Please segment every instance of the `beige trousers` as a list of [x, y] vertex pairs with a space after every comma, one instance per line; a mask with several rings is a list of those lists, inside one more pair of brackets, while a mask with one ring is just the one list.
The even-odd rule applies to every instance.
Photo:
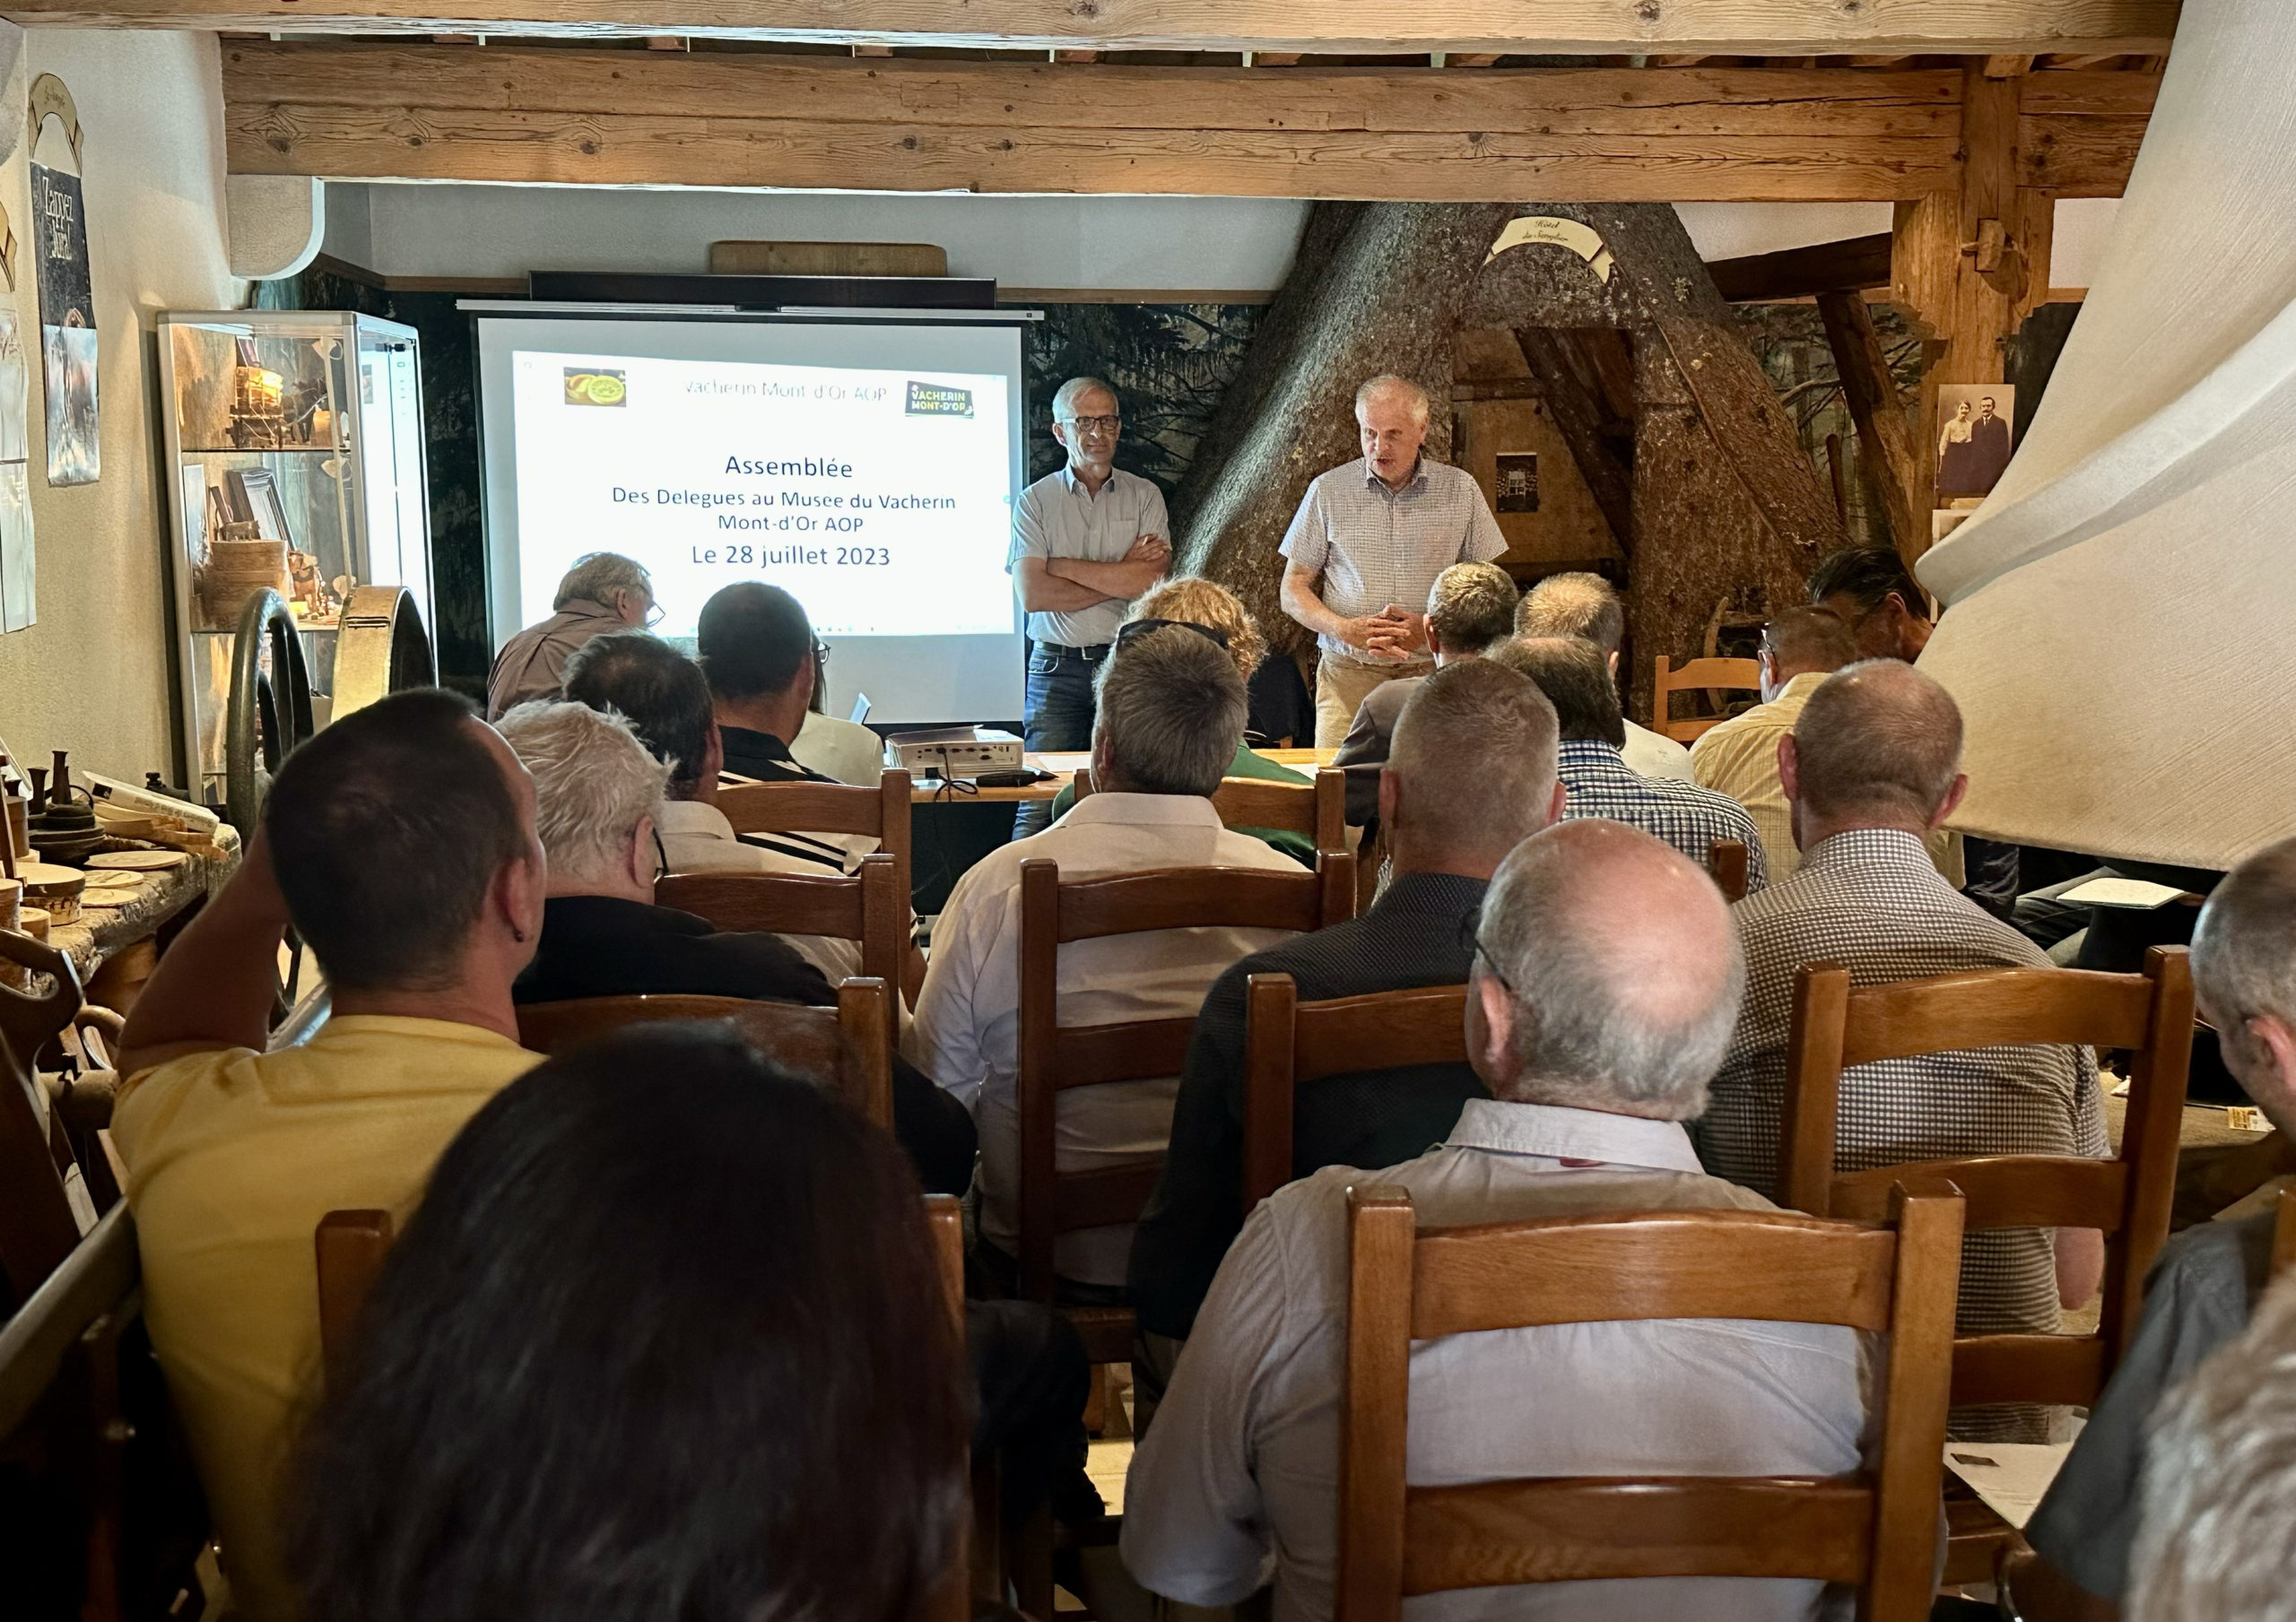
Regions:
[[1374, 689], [1390, 680], [1427, 675], [1434, 669], [1431, 661], [1377, 664], [1337, 658], [1326, 651], [1320, 655], [1317, 672], [1315, 748], [1335, 749], [1343, 743], [1361, 703]]

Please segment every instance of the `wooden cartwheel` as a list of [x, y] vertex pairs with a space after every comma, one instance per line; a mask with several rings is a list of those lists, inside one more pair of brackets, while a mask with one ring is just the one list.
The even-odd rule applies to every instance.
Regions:
[[338, 719], [394, 692], [436, 684], [436, 671], [431, 644], [412, 594], [401, 586], [365, 585], [352, 591], [341, 613], [334, 676], [334, 699], [330, 719]]
[[298, 629], [283, 596], [274, 590], [264, 590], [249, 597], [241, 612], [234, 640], [226, 718], [226, 816], [245, 839], [252, 839], [270, 780], [287, 754], [313, 733], [310, 682]]

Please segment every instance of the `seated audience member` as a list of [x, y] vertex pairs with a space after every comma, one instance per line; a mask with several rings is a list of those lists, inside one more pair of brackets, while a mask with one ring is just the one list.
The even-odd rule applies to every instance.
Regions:
[[1315, 720], [1313, 698], [1295, 655], [1283, 649], [1270, 649], [1248, 678], [1247, 742], [1257, 748], [1300, 747], [1312, 743]]
[[[1575, 637], [1593, 643], [1605, 656], [1606, 668], [1614, 687], [1625, 626], [1623, 603], [1608, 581], [1593, 573], [1567, 573], [1545, 577], [1523, 597], [1517, 617], [1516, 634], [1526, 638]], [[1625, 742], [1621, 751], [1628, 765], [1643, 776], [1653, 778], [1690, 778], [1688, 750], [1680, 742], [1629, 721], [1624, 722]]]
[[[724, 768], [758, 781], [829, 780], [874, 785], [883, 769], [883, 743], [868, 728], [818, 714], [811, 709], [822, 650], [803, 607], [786, 589], [750, 580], [721, 588], [703, 606], [697, 625], [697, 649], [709, 681], [723, 740]], [[813, 741], [805, 747], [854, 775], [847, 777], [815, 766], [796, 749], [809, 731]]]
[[649, 625], [657, 616], [649, 576], [642, 565], [618, 554], [598, 551], [581, 558], [561, 581], [553, 602], [553, 616], [511, 637], [498, 655], [489, 678], [487, 719], [494, 720], [521, 702], [561, 697], [568, 660], [589, 638], [614, 630]]
[[2131, 1622], [2285, 1622], [2296, 1613], [2296, 1540], [2291, 1540], [2292, 1504], [2296, 1502], [2296, 1377], [2292, 1377], [2292, 1353], [2296, 1351], [2296, 1285], [2283, 1280], [2260, 1301], [2254, 1323], [2165, 1400], [2147, 1448], [2141, 1528], [2131, 1557]]
[[[531, 782], [509, 749], [462, 698], [437, 690], [395, 694], [341, 719], [291, 753], [273, 782], [261, 826], [234, 877], [163, 958], [129, 1016], [118, 1063], [125, 1086], [111, 1129], [130, 1174], [146, 1320], [204, 1488], [237, 1612], [258, 1622], [286, 1622], [297, 1613], [274, 1533], [291, 1421], [316, 1369], [318, 1344], [313, 1230], [330, 1210], [367, 1207], [406, 1212], [448, 1141], [495, 1092], [538, 1061], [518, 1046], [511, 987], [543, 928], [545, 876]], [[266, 1052], [280, 942], [291, 924], [314, 952], [331, 988], [333, 1015], [307, 1044]]]
[[1558, 771], [1568, 795], [1565, 819], [1605, 818], [1641, 828], [1677, 848], [1703, 867], [1716, 840], [1737, 840], [1747, 846], [1749, 894], [1767, 883], [1766, 850], [1748, 812], [1726, 795], [1679, 778], [1646, 778], [1628, 767], [1621, 756], [1622, 723], [1615, 686], [1596, 646], [1576, 638], [1521, 638], [1493, 650], [1492, 659], [1530, 679], [1554, 706], [1560, 729]]
[[[1612, 822], [1560, 825], [1525, 841], [1498, 867], [1483, 906], [1466, 1010], [1468, 1053], [1492, 1097], [1468, 1100], [1448, 1139], [1415, 1159], [1375, 1173], [1334, 1166], [1284, 1189], [1257, 1209], [1218, 1271], [1157, 1421], [1137, 1446], [1127, 1483], [1121, 1550], [1128, 1570], [1148, 1590], [1193, 1606], [1231, 1605], [1274, 1580], [1274, 1616], [1289, 1622], [1333, 1615], [1340, 1409], [1348, 1332], [1348, 1188], [1392, 1184], [1409, 1192], [1422, 1227], [1663, 1210], [1768, 1210], [1758, 1195], [1703, 1174], [1681, 1122], [1699, 1112], [1738, 1007], [1744, 974], [1724, 902], [1700, 868], [1656, 840]], [[1410, 1479], [1423, 1487], [1517, 1477], [1749, 1475], [1829, 1476], [1859, 1468], [1865, 1418], [1857, 1336], [1840, 1327], [1703, 1319], [1551, 1325], [1468, 1335], [1415, 1349], [1412, 1360]], [[1815, 1614], [1820, 1584], [1795, 1580], [1677, 1579], [1550, 1585], [1406, 1602], [1413, 1617], [1806, 1618]]]
[[916, 1618], [961, 1544], [968, 1392], [916, 1181], [880, 1134], [735, 1039], [689, 1025], [622, 1034], [556, 1058], [482, 1111], [441, 1157], [425, 1199], [393, 1249], [367, 1308], [352, 1378], [326, 1394], [306, 1442], [291, 1538], [306, 1622], [678, 1618], [692, 1622]]
[[[1126, 638], [1100, 665], [1091, 766], [1098, 789], [1052, 828], [996, 849], [958, 880], [937, 923], [929, 966], [909, 1037], [909, 1052], [971, 1108], [981, 1132], [980, 1228], [990, 1267], [1014, 1251], [1018, 1188], [1017, 1042], [1020, 874], [1027, 860], [1057, 861], [1065, 881], [1178, 867], [1254, 868], [1298, 872], [1296, 864], [1259, 840], [1223, 828], [1209, 800], [1240, 742], [1247, 707], [1242, 680], [1225, 649], [1196, 629], [1172, 624]], [[1189, 928], [1072, 942], [1057, 954], [1061, 1021], [1079, 1025], [1195, 1015], [1213, 981], [1237, 958], [1287, 938], [1286, 932], [1256, 928]], [[1161, 1152], [1169, 1139], [1177, 1079], [1100, 1085], [1064, 1094], [1059, 1106], [1060, 1169], [1081, 1170]], [[1057, 1264], [1063, 1279], [1107, 1295], [1124, 1284], [1133, 1228], [1118, 1224], [1062, 1235]]]
[[[1894, 659], [1854, 664], [1825, 680], [1808, 698], [1779, 760], [1802, 860], [1794, 877], [1740, 903], [1735, 912], [1751, 973], [1746, 1008], [1697, 1133], [1709, 1171], [1767, 1193], [1775, 1193], [1793, 981], [1800, 965], [1825, 960], [1847, 967], [1857, 986], [2000, 967], [2049, 967], [2048, 958], [2022, 936], [1959, 894], [1938, 874], [1921, 842], [1961, 800], [1961, 719], [1951, 697], [1934, 681]], [[1877, 1062], [1844, 1071], [1839, 1110], [1837, 1167], [1846, 1171], [1924, 1158], [2006, 1153], [2104, 1158], [2109, 1152], [2094, 1060], [2087, 1047], [2034, 1045]], [[2102, 1271], [2102, 1238], [2094, 1229], [1973, 1232], [1965, 1240], [1958, 1323], [1961, 1333], [2057, 1331], [2059, 1301], [2078, 1305], [2093, 1295]], [[1955, 1435], [1974, 1439], [2047, 1441], [2043, 1410], [1955, 1410]]]
[[[2131, 1545], [2136, 1540], [2139, 1481], [2149, 1470], [2145, 1428], [2162, 1397], [2241, 1331], [2268, 1279], [2275, 1215], [2270, 1210], [2242, 1220], [2199, 1223], [2170, 1239], [2147, 1277], [2142, 1319], [2081, 1435], [2025, 1531], [2031, 1547], [2086, 1594], [2118, 1602], [2127, 1586]], [[2200, 1009], [2215, 1030], [2225, 1063], [2247, 1093], [2283, 1133], [2296, 1132], [2296, 839], [2261, 850], [2234, 870], [2204, 906], [2193, 940], [2192, 963]]]
[[1690, 747], [1692, 776], [1699, 785], [1727, 794], [1745, 808], [1761, 837], [1772, 883], [1791, 876], [1799, 861], [1777, 766], [1778, 743], [1789, 733], [1809, 696], [1829, 673], [1855, 660], [1854, 649], [1843, 621], [1823, 610], [1792, 607], [1776, 615], [1764, 629], [1761, 655], [1762, 703], [1709, 729]]
[[1848, 629], [1858, 659], [1892, 658], [1911, 663], [1918, 658], [1934, 629], [1926, 597], [1897, 551], [1889, 547], [1840, 549], [1822, 559], [1810, 577], [1806, 588], [1809, 605], [1832, 612]]
[[[1506, 571], [1489, 562], [1452, 564], [1436, 577], [1426, 603], [1426, 628], [1430, 651], [1439, 670], [1461, 660], [1477, 657], [1510, 637], [1519, 594]], [[1347, 773], [1348, 822], [1361, 826], [1370, 824], [1376, 815], [1380, 768], [1387, 760], [1397, 716], [1424, 677], [1404, 677], [1376, 686], [1361, 704], [1332, 763]]]
[[[854, 861], [841, 846], [799, 833], [739, 837], [718, 805], [722, 751], [708, 684], [700, 668], [668, 644], [644, 632], [623, 632], [596, 638], [570, 663], [566, 688], [570, 700], [625, 717], [643, 747], [668, 769], [666, 786], [652, 817], [662, 871], [668, 872], [751, 872], [842, 875]], [[861, 972], [861, 946], [854, 941], [818, 936], [789, 936], [789, 944], [831, 984]]]
[[[1247, 681], [1261, 662], [1265, 646], [1257, 626], [1238, 599], [1223, 586], [1200, 577], [1186, 577], [1156, 585], [1134, 604], [1126, 623], [1185, 623], [1217, 631]], [[1224, 776], [1306, 785], [1312, 781], [1308, 776], [1254, 751], [1248, 741], [1239, 745]], [[1312, 837], [1289, 830], [1248, 828], [1239, 829], [1312, 867], [1317, 854]], [[1064, 787], [1050, 804], [1053, 820], [1067, 813], [1078, 798], [1074, 782]]]
[[[519, 1003], [639, 994], [699, 994], [832, 1007], [838, 1000], [833, 986], [784, 939], [770, 932], [719, 931], [700, 916], [654, 904], [654, 881], [661, 868], [651, 822], [665, 772], [621, 718], [570, 702], [523, 705], [500, 722], [501, 733], [534, 777], [538, 828], [548, 863], [546, 906], [539, 949], [513, 991]], [[905, 1063], [895, 1063], [893, 1080], [895, 1128], [929, 1188], [961, 1194], [970, 1181], [976, 1138], [963, 1106]]]
[[[1419, 681], [1396, 727], [1394, 753], [1380, 776], [1380, 820], [1389, 835], [1393, 880], [1364, 915], [1242, 958], [1215, 980], [1197, 1019], [1174, 1114], [1170, 1159], [1135, 1237], [1129, 1279], [1144, 1345], [1135, 1390], [1135, 1426], [1143, 1426], [1226, 1251], [1242, 1224], [1246, 980], [1254, 974], [1291, 974], [1302, 1002], [1465, 982], [1472, 926], [1492, 872], [1510, 849], [1559, 816], [1563, 797], [1555, 776], [1556, 724], [1552, 708], [1527, 680], [1485, 661], [1450, 665]], [[1332, 1077], [1302, 1089], [1294, 1104], [1294, 1170], [1304, 1175], [1327, 1165], [1380, 1166], [1406, 1159], [1451, 1132], [1466, 1100], [1486, 1096], [1472, 1068], [1458, 1062]]]

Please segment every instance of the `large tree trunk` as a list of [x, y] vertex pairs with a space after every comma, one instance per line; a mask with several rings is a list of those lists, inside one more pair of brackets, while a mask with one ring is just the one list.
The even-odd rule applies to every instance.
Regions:
[[1507, 204], [1315, 204], [1291, 274], [1254, 340], [1252, 351], [1206, 435], [1206, 447], [1176, 492], [1172, 515], [1182, 564], [1235, 590], [1275, 646], [1303, 653], [1311, 640], [1280, 608], [1278, 547], [1312, 477], [1360, 454], [1352, 398], [1365, 377], [1391, 371], [1420, 382], [1431, 397], [1428, 452], [1440, 459], [1448, 452], [1454, 342], [1464, 301], [1492, 239], [1516, 209]]
[[[1670, 205], [1499, 205], [1319, 204], [1311, 214], [1294, 266], [1172, 504], [1183, 564], [1234, 589], [1279, 646], [1302, 652], [1309, 638], [1280, 609], [1278, 545], [1310, 478], [1358, 454], [1352, 394], [1365, 377], [1393, 370], [1422, 383], [1433, 401], [1427, 449], [1439, 459], [1448, 453], [1454, 345], [1460, 327], [1625, 329], [1633, 340], [1637, 412], [1628, 594], [1636, 714], [1647, 713], [1652, 655], [1694, 656], [1718, 607], [1763, 613], [1798, 600], [1810, 566], [1842, 538], [1837, 516], [1781, 405]], [[1611, 253], [1607, 276], [1570, 247], [1535, 241], [1487, 256], [1508, 221], [1532, 213], [1589, 226]]]

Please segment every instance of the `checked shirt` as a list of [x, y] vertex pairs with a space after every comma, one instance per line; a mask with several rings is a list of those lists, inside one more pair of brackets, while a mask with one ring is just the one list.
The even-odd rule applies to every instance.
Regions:
[[1675, 847], [1704, 868], [1710, 846], [1718, 840], [1739, 840], [1748, 846], [1748, 895], [1762, 890], [1767, 881], [1767, 861], [1760, 834], [1745, 809], [1726, 794], [1678, 778], [1648, 779], [1626, 766], [1619, 750], [1598, 740], [1565, 740], [1559, 747], [1558, 774], [1567, 791], [1565, 819], [1604, 818], [1635, 827]]

